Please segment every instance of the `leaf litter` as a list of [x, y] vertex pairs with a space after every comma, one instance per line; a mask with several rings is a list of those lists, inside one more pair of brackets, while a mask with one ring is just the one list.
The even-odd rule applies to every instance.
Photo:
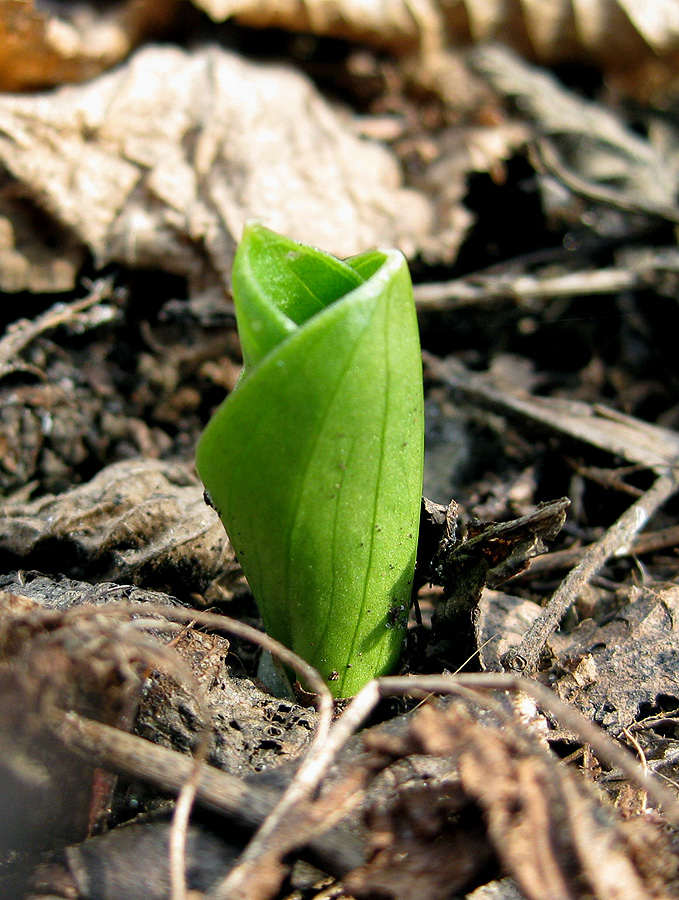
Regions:
[[55, 95], [0, 97], [0, 161], [10, 177], [30, 187], [32, 195], [93, 254], [99, 265], [114, 261], [131, 266], [165, 269], [189, 278], [197, 295], [199, 286], [217, 291], [228, 280], [236, 244], [247, 218], [264, 218], [271, 227], [301, 241], [311, 235], [337, 256], [348, 256], [374, 244], [400, 247], [411, 256], [431, 231], [431, 208], [427, 198], [402, 186], [397, 164], [385, 147], [360, 139], [305, 78], [288, 66], [252, 63], [217, 47], [187, 53], [171, 46], [140, 49], [122, 68], [85, 85], [59, 89]]
[[[140, 873], [154, 868], [157, 897], [183, 898], [185, 886], [205, 897], [339, 896], [328, 876], [358, 897], [677, 897], [676, 796], [648, 772], [676, 779], [675, 528], [678, 408], [669, 335], [675, 333], [676, 251], [662, 224], [676, 222], [675, 126], [648, 113], [643, 129], [628, 108], [581, 97], [517, 56], [485, 48], [469, 57], [442, 45], [499, 34], [539, 61], [588, 57], [610, 89], [669, 100], [676, 43], [667, 7], [655, 1], [644, 15], [617, 0], [550, 10], [526, 3], [511, 22], [500, 5], [469, 2], [452, 11], [437, 4], [374, 5], [380, 33], [349, 4], [327, 4], [307, 23], [318, 35], [360, 38], [367, 45], [336, 63], [333, 77], [345, 85], [341, 107], [295, 70], [329, 45], [303, 38], [287, 64], [252, 62], [233, 50], [146, 47], [106, 76], [49, 94], [0, 98], [0, 157], [5, 168], [3, 290], [69, 291], [80, 275], [84, 250], [113, 269], [124, 293], [98, 285], [90, 298], [30, 314], [0, 342], [0, 441], [3, 638], [3, 804], [26, 816], [19, 827], [42, 840], [7, 847], [0, 869], [5, 896], [21, 896], [44, 847], [62, 848], [32, 878], [32, 897], [151, 897]], [[228, 268], [243, 219], [250, 215], [341, 255], [373, 243], [400, 244], [414, 260], [430, 396], [440, 429], [468, 448], [430, 479], [446, 504], [455, 483], [461, 526], [455, 553], [478, 563], [473, 538], [519, 528], [519, 553], [500, 596], [486, 564], [474, 590], [479, 612], [470, 611], [470, 675], [424, 682], [412, 675], [449, 668], [451, 660], [428, 653], [441, 589], [424, 585], [407, 658], [412, 676], [371, 687], [331, 723], [320, 684], [322, 713], [265, 695], [252, 680], [252, 633], [215, 634], [228, 620], [201, 611], [208, 603], [257, 621], [232, 552], [187, 463], [199, 424], [236, 378], [240, 361], [228, 316]], [[565, 526], [546, 535], [573, 569], [561, 586], [525, 522], [540, 502], [567, 494], [573, 500]], [[287, 27], [286, 5], [240, 4], [211, 4], [214, 18], [236, 15], [239, 40], [250, 27]], [[538, 209], [536, 255], [493, 247], [517, 233], [516, 210]], [[140, 281], [120, 265], [179, 274], [183, 282]], [[453, 690], [461, 699], [404, 713], [418, 698]], [[517, 190], [504, 232], [502, 192]], [[534, 673], [530, 681], [493, 673], [508, 667]], [[357, 117], [353, 89], [372, 84]], [[608, 304], [608, 315], [592, 315], [593, 296]], [[574, 749], [582, 770], [557, 758]], [[661, 542], [639, 529], [651, 518]], [[379, 726], [368, 722], [380, 697]], [[432, 547], [419, 564], [431, 573]]]

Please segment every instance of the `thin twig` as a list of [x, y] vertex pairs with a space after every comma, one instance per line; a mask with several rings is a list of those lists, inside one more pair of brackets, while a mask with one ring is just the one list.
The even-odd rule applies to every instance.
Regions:
[[[530, 561], [528, 569], [514, 577], [513, 581], [524, 580], [540, 577], [558, 570], [571, 568], [580, 562], [593, 545], [569, 548], [561, 551], [553, 551], [534, 558]], [[629, 549], [629, 556], [635, 556], [651, 553], [679, 545], [679, 524], [651, 532], [645, 532], [635, 537]]]
[[[623, 733], [630, 743], [634, 746], [640, 761], [644, 774], [647, 775], [649, 768], [646, 755], [638, 739], [630, 730], [625, 728], [623, 729]], [[646, 811], [648, 796], [645, 791], [642, 803], [642, 811]]]
[[107, 277], [96, 281], [87, 297], [68, 303], [57, 303], [33, 320], [19, 319], [7, 328], [5, 335], [0, 340], [0, 379], [18, 369], [22, 370], [39, 371], [28, 364], [17, 362], [17, 357], [40, 335], [61, 325], [73, 322], [84, 311], [110, 297], [113, 292], [113, 278]]
[[186, 871], [186, 844], [189, 821], [195, 798], [197, 781], [203, 760], [196, 756], [190, 776], [184, 784], [181, 789], [174, 807], [169, 837], [169, 861], [170, 895], [171, 900], [187, 900]]
[[[195, 762], [193, 758], [118, 729], [86, 718], [74, 712], [54, 711], [48, 718], [49, 727], [62, 742], [94, 765], [127, 776], [132, 776], [169, 793], [178, 794], [190, 778]], [[248, 830], [253, 830], [273, 808], [279, 796], [277, 791], [249, 785], [241, 779], [208, 765], [202, 765], [197, 783], [196, 794], [202, 805], [214, 812], [232, 819]]]
[[499, 300], [514, 300], [525, 306], [530, 302], [557, 298], [578, 297], [583, 295], [608, 294], [637, 289], [648, 285], [648, 278], [642, 273], [623, 268], [608, 268], [567, 273], [559, 276], [542, 276], [538, 274], [500, 275], [490, 276], [486, 274], [443, 282], [418, 284], [413, 289], [417, 308], [424, 310], [449, 310]]
[[[94, 765], [148, 783], [169, 794], [177, 794], [190, 778], [195, 766], [194, 759], [178, 752], [71, 712], [52, 711], [48, 723], [50, 729], [65, 745]], [[250, 784], [235, 776], [205, 764], [201, 767], [196, 786], [196, 799], [203, 808], [229, 819], [248, 832], [253, 832], [269, 815], [281, 798], [281, 792], [275, 788]], [[315, 858], [322, 860], [325, 871], [338, 877], [365, 861], [361, 842], [354, 834], [334, 832], [331, 843], [324, 840], [321, 834], [314, 836], [307, 844]]]
[[171, 900], [187, 900], [186, 869], [186, 845], [189, 823], [198, 788], [201, 772], [208, 753], [212, 730], [208, 716], [204, 712], [207, 708], [202, 687], [198, 682], [198, 705], [202, 715], [202, 726], [198, 743], [193, 754], [193, 765], [189, 776], [180, 789], [173, 813], [169, 837], [169, 867]]
[[659, 476], [651, 487], [611, 526], [603, 537], [589, 548], [577, 566], [567, 575], [542, 612], [534, 621], [519, 644], [506, 652], [502, 660], [505, 670], [528, 673], [536, 670], [542, 652], [550, 635], [559, 625], [564, 615], [576, 600], [582, 588], [611, 556], [628, 555], [634, 537], [652, 516], [679, 488], [679, 470], [675, 466]]

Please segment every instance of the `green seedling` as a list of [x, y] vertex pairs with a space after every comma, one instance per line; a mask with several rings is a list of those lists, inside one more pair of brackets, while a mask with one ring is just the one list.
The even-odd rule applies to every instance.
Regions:
[[266, 631], [318, 668], [336, 697], [352, 696], [372, 678], [394, 671], [402, 651], [409, 609], [418, 534], [423, 464], [423, 391], [419, 337], [409, 272], [403, 255], [395, 250], [372, 250], [344, 261], [279, 235], [258, 224], [248, 224], [235, 258], [231, 282], [245, 366], [240, 380], [209, 423], [197, 447], [196, 466], [225, 527], [260, 610]]

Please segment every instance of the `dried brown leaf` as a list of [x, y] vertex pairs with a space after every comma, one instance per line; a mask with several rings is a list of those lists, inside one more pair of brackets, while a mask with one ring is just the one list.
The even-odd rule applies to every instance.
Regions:
[[636, 719], [641, 705], [654, 703], [659, 695], [675, 698], [679, 706], [679, 684], [677, 677], [679, 650], [677, 635], [679, 628], [679, 588], [673, 587], [665, 590], [634, 589], [631, 602], [618, 613], [616, 617], [602, 626], [589, 619], [584, 620], [579, 627], [569, 634], [554, 635], [550, 640], [550, 646], [560, 667], [568, 673], [559, 680], [556, 686], [558, 692], [594, 720], [617, 730], [628, 726]]
[[31, 567], [74, 571], [107, 580], [116, 580], [162, 586], [169, 583], [178, 590], [184, 582], [188, 590], [199, 590], [234, 564], [234, 557], [216, 513], [205, 504], [201, 488], [192, 476], [180, 466], [162, 462], [137, 460], [118, 463], [105, 468], [90, 482], [58, 496], [49, 495], [26, 504], [9, 505], [0, 510], [0, 551], [15, 561], [31, 559]]
[[430, 232], [430, 201], [401, 187], [399, 169], [391, 153], [378, 144], [359, 139], [305, 77], [282, 65], [256, 65], [215, 47], [190, 54], [170, 47], [151, 47], [137, 53], [124, 67], [84, 85], [43, 96], [0, 98], [0, 161], [62, 224], [72, 229], [101, 263], [114, 260], [131, 265], [170, 270], [204, 285], [227, 282], [234, 250], [246, 220], [254, 216], [294, 238], [320, 246], [343, 257], [377, 244], [398, 246], [411, 255]]
[[244, 25], [255, 28], [278, 28], [343, 38], [402, 52], [415, 48], [420, 40], [423, 25], [439, 23], [434, 4], [428, 0], [412, 3], [407, 0], [327, 0], [313, 0], [301, 3], [296, 0], [198, 0], [193, 0], [194, 4], [204, 10], [217, 22], [232, 18]]
[[432, 636], [439, 646], [437, 653], [442, 653], [449, 664], [462, 666], [480, 651], [482, 640], [478, 607], [484, 586], [496, 587], [528, 567], [530, 559], [546, 550], [545, 542], [554, 539], [563, 526], [570, 501], [566, 497], [562, 499], [540, 504], [537, 509], [521, 517], [505, 522], [471, 522], [466, 527], [466, 533], [462, 538], [456, 535], [457, 504], [452, 500], [446, 514], [446, 533], [433, 557], [431, 583], [443, 585], [444, 591], [432, 615]]
[[[527, 900], [573, 900], [584, 897], [609, 900], [623, 896], [637, 900], [672, 896], [678, 866], [663, 833], [641, 820], [622, 824], [612, 807], [606, 805], [580, 776], [562, 767], [559, 761], [537, 744], [515, 718], [500, 724], [457, 703], [445, 710], [428, 706], [417, 713], [405, 738], [381, 739], [377, 733], [370, 738], [371, 747], [393, 755], [427, 754], [448, 757], [457, 763], [460, 782], [448, 788], [449, 806], [453, 798], [458, 812], [470, 804], [482, 812], [488, 841], [504, 873], [512, 877]], [[391, 818], [382, 817], [382, 827], [370, 834], [373, 855], [371, 861], [346, 881], [351, 890], [358, 886], [361, 896], [371, 896], [371, 890], [385, 897], [428, 896], [427, 891], [437, 883], [436, 858], [451, 837], [434, 821], [438, 795], [432, 792], [427, 810], [409, 804], [409, 816], [418, 815], [433, 826], [429, 836], [430, 871], [417, 889], [409, 882], [410, 893], [399, 888], [399, 873], [406, 877], [409, 856], [405, 847], [401, 858], [391, 853], [388, 890], [378, 879], [373, 886], [371, 868], [377, 864], [382, 847], [395, 847], [405, 819], [403, 805], [408, 803], [407, 795], [391, 807]], [[639, 849], [645, 843], [653, 851], [642, 860]]]
[[0, 90], [15, 91], [40, 88], [90, 78], [123, 59], [147, 30], [158, 25], [172, 13], [177, 0], [122, 0], [116, 3], [100, 5], [69, 2], [58, 4], [58, 15], [53, 3], [48, 11], [36, 8], [35, 0], [5, 0], [0, 6]]
[[677, 217], [677, 208], [674, 202], [679, 184], [679, 167], [675, 159], [626, 126], [620, 116], [598, 103], [587, 101], [561, 86], [553, 76], [523, 61], [512, 52], [500, 47], [482, 47], [473, 54], [473, 66], [484, 74], [501, 94], [514, 98], [522, 112], [534, 122], [541, 139], [541, 153], [548, 167], [570, 186], [574, 185], [595, 198], [600, 196], [624, 209]]
[[413, 786], [403, 790], [390, 803], [377, 803], [368, 815], [368, 829], [369, 863], [353, 873], [344, 881], [350, 893], [359, 897], [383, 897], [395, 900], [438, 900], [452, 896], [477, 881], [486, 868], [493, 869], [493, 855], [478, 812], [455, 784]]
[[436, 51], [447, 44], [499, 41], [542, 63], [583, 61], [612, 73], [627, 91], [641, 96], [676, 83], [676, 62], [679, 55], [679, 14], [675, 0], [552, 0], [518, 0], [510, 3], [505, 0], [373, 0], [364, 3], [353, 0], [265, 0], [193, 0], [218, 22], [230, 17], [245, 25], [257, 28], [281, 28], [343, 38], [401, 53], [425, 50], [425, 66], [436, 72]]

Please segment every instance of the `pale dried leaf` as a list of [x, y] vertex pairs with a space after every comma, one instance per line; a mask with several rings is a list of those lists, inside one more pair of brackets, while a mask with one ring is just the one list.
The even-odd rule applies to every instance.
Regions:
[[25, 504], [13, 504], [0, 509], [0, 551], [16, 563], [25, 559], [45, 570], [72, 571], [101, 579], [158, 585], [172, 584], [176, 590], [184, 582], [188, 590], [199, 590], [234, 564], [234, 558], [217, 514], [205, 504], [201, 487], [189, 473], [179, 466], [157, 461], [135, 460], [113, 464], [99, 472], [92, 481], [57, 496], [49, 495]]
[[650, 2], [641, 3], [636, 0], [616, 0], [638, 32], [655, 52], [659, 54], [676, 47], [679, 42], [679, 5], [673, 0], [654, 0]]
[[570, 11], [562, 0], [521, 0], [522, 11], [525, 21], [526, 30], [538, 58], [558, 58], [559, 50], [558, 42], [564, 39], [565, 30], [568, 26], [567, 18]]
[[406, 51], [414, 48], [419, 42], [423, 19], [437, 18], [435, 4], [429, 0], [339, 0], [313, 0], [301, 3], [297, 0], [193, 0], [194, 4], [204, 10], [216, 21], [223, 21], [232, 17], [242, 24], [254, 28], [283, 28], [293, 31], [308, 32], [359, 41], [375, 46], [387, 46], [394, 51]]
[[647, 90], [645, 75], [649, 76], [651, 89], [676, 81], [676, 59], [679, 52], [679, 8], [674, 0], [517, 0], [369, 0], [281, 0], [192, 0], [218, 22], [232, 17], [243, 25], [255, 28], [279, 28], [347, 39], [399, 53], [424, 51], [424, 67], [436, 69], [436, 52], [444, 46], [467, 44], [471, 40], [477, 42], [499, 41], [545, 63], [582, 60], [626, 77], [625, 87], [631, 92], [643, 94]]
[[225, 280], [245, 221], [254, 216], [294, 238], [320, 246], [339, 256], [347, 256], [376, 244], [397, 246], [412, 255], [430, 229], [430, 203], [420, 195], [402, 188], [397, 162], [384, 147], [355, 137], [350, 124], [335, 113], [305, 77], [282, 65], [256, 65], [215, 47], [190, 54], [177, 49], [153, 47], [138, 52], [125, 67], [87, 84], [45, 96], [0, 98], [0, 160], [63, 224], [72, 228], [101, 263], [113, 260], [134, 266], [157, 267], [204, 281], [208, 270]]
[[592, 619], [586, 619], [573, 633], [553, 636], [550, 640], [550, 647], [557, 659], [560, 667], [568, 672], [557, 684], [558, 692], [601, 724], [617, 729], [626, 727], [634, 721], [642, 704], [653, 704], [658, 696], [674, 697], [679, 704], [679, 685], [676, 672], [679, 660], [679, 588], [673, 587], [659, 592], [648, 589], [634, 589], [634, 600], [605, 625], [599, 627]]

